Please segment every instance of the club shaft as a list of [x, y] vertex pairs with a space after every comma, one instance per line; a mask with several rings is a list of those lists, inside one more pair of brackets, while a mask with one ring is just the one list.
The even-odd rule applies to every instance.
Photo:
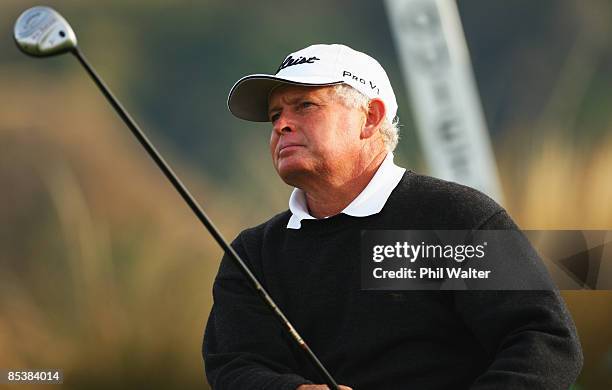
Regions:
[[338, 385], [334, 379], [314, 353], [304, 341], [272, 298], [234, 249], [229, 245], [185, 186], [162, 157], [128, 113], [88, 62], [79, 49], [75, 48], [72, 52], [82, 65], [115, 110], [144, 148], [201, 222], [206, 228], [227, 255], [250, 281], [268, 307], [273, 311], [275, 315], [287, 329], [291, 336], [301, 349], [305, 351], [306, 355], [318, 372], [324, 382], [333, 390], [338, 390]]

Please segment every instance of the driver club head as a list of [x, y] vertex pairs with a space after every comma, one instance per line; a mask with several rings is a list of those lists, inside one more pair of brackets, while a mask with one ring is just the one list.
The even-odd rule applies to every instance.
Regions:
[[71, 51], [77, 48], [77, 39], [75, 34], [68, 22], [55, 10], [46, 6], [37, 6], [28, 9], [21, 14], [15, 23], [14, 32], [14, 38], [17, 45], [20, 50], [29, 55], [37, 57], [43, 57], [56, 55]]

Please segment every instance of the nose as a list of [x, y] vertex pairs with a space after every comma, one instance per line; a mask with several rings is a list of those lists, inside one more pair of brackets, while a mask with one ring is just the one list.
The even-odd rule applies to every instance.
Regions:
[[273, 125], [273, 131], [279, 135], [281, 135], [284, 133], [289, 133], [293, 131], [294, 131], [294, 127], [287, 114], [283, 113], [280, 113], [278, 117], [275, 121]]

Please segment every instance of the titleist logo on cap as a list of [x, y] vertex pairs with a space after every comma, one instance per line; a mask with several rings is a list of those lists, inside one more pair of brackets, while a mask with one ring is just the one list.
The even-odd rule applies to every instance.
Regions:
[[313, 56], [308, 58], [300, 56], [299, 58], [295, 59], [290, 55], [283, 61], [277, 70], [276, 74], [277, 73], [281, 70], [290, 66], [298, 65], [308, 63], [313, 63], [318, 60], [320, 60], [320, 58]]

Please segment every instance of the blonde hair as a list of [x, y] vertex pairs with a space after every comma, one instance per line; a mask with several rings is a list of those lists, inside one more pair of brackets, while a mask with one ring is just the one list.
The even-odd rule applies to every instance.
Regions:
[[[358, 90], [347, 84], [339, 84], [333, 86], [332, 89], [336, 97], [340, 99], [345, 106], [352, 108], [361, 108], [368, 111], [370, 99]], [[380, 130], [386, 149], [390, 152], [394, 151], [399, 141], [399, 118], [396, 116], [393, 121], [389, 121], [389, 119], [385, 118], [381, 126]]]

